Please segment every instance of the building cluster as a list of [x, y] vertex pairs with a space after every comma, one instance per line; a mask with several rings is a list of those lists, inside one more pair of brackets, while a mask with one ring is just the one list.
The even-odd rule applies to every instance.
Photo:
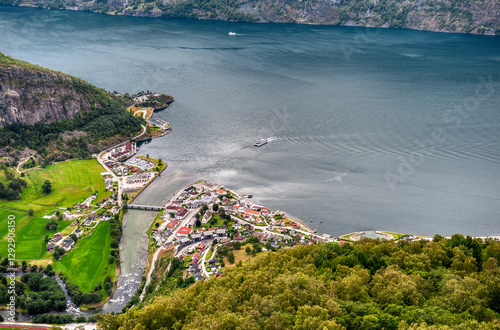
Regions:
[[111, 158], [115, 160], [124, 159], [122, 158], [127, 158], [133, 155], [133, 147], [131, 142], [127, 141], [124, 145], [116, 148], [111, 152]]
[[[74, 220], [70, 226], [73, 227], [81, 226], [72, 232], [79, 238], [84, 232], [81, 228], [95, 227], [100, 221], [109, 221], [113, 215], [118, 213], [119, 211], [116, 205], [116, 201], [110, 198], [107, 200], [97, 203], [97, 205], [93, 205], [92, 202], [97, 198], [97, 194], [94, 193], [84, 201], [78, 203], [73, 206], [75, 214], [68, 210], [63, 213], [65, 220]], [[67, 251], [71, 250], [74, 246], [75, 242], [70, 236], [63, 236], [58, 231], [50, 240], [47, 245], [47, 252], [54, 252], [57, 245]], [[103, 210], [101, 212], [97, 213], [99, 210]]]

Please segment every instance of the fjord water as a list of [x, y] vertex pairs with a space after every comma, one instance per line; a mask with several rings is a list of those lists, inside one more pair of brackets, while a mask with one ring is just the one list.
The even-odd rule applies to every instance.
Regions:
[[[499, 107], [500, 41], [499, 37], [447, 34], [417, 31], [275, 24], [243, 24], [206, 21], [170, 20], [118, 17], [79, 12], [0, 7], [0, 51], [12, 56], [80, 77], [98, 86], [124, 93], [150, 90], [172, 94], [176, 100], [171, 107], [155, 115], [172, 123], [173, 132], [140, 147], [139, 153], [157, 156], [175, 167], [178, 187], [200, 178], [215, 181], [242, 193], [253, 193], [256, 201], [275, 209], [281, 209], [305, 220], [319, 231], [336, 235], [364, 229], [377, 229], [425, 235], [461, 233], [475, 235], [500, 234], [500, 114]], [[167, 174], [141, 197], [143, 202], [160, 203], [172, 194]], [[268, 136], [271, 143], [260, 148], [253, 147], [253, 141]], [[235, 31], [239, 35], [229, 36], [228, 31]]]

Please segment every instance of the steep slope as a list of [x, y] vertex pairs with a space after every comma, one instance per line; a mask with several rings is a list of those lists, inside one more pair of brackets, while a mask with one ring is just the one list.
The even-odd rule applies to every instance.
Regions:
[[[142, 130], [141, 124], [146, 122], [141, 118], [135, 117], [126, 110], [126, 105], [133, 102], [133, 97], [127, 94], [123, 95], [109, 93], [78, 78], [15, 59], [0, 53], [0, 156], [10, 159], [15, 166], [19, 157], [18, 152], [24, 150], [34, 151], [47, 161], [62, 160], [75, 157], [82, 158], [89, 158], [91, 153], [134, 136]], [[173, 98], [165, 96], [172, 103]]]
[[39, 122], [45, 123], [74, 118], [79, 111], [87, 112], [99, 105], [101, 96], [113, 97], [78, 78], [27, 63], [23, 61], [17, 60], [0, 53], [0, 127], [14, 123], [33, 124]]
[[97, 0], [90, 1], [84, 0], [65, 1], [59, 0], [0, 0], [0, 4], [30, 6], [54, 9], [84, 10], [115, 15], [173, 18], [189, 18], [223, 20], [250, 22], [273, 22], [381, 27], [481, 34], [500, 34], [500, 3], [496, 0], [405, 0], [277, 0], [178, 0], [174, 1], [132, 0], [111, 0], [107, 1]]
[[397, 242], [366, 240], [349, 245], [323, 244], [297, 247], [273, 253], [264, 251], [243, 265], [228, 269], [221, 277], [199, 282], [184, 289], [190, 278], [184, 278], [183, 273], [186, 266], [173, 262], [164, 282], [156, 289], [157, 296], [121, 315], [103, 315], [99, 325], [106, 330], [129, 329], [377, 329], [410, 329], [423, 329], [432, 325], [434, 329], [499, 329], [500, 307], [500, 242], [491, 240], [483, 241], [457, 235], [448, 240], [436, 235], [433, 241]]

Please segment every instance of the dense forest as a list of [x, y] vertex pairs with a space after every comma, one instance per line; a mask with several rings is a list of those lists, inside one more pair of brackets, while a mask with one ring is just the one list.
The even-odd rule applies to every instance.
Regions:
[[[66, 302], [66, 298], [61, 288], [54, 277], [55, 273], [50, 264], [44, 268], [34, 266], [30, 267], [30, 272], [25, 273], [21, 276], [20, 281], [15, 280], [15, 301], [18, 308], [26, 311], [30, 314], [41, 314], [53, 311], [64, 311], [67, 307]], [[10, 288], [10, 279], [0, 274], [0, 304], [5, 304], [9, 302], [12, 292], [9, 292]], [[9, 259], [5, 258], [0, 264], [0, 270], [3, 275], [9, 263]], [[23, 260], [22, 265], [23, 272], [27, 270], [27, 264]], [[17, 261], [14, 265], [17, 266]]]
[[174, 281], [167, 280], [177, 272], [179, 262], [165, 274], [165, 285], [160, 285], [161, 293], [121, 315], [102, 315], [99, 324], [104, 329], [342, 329], [419, 329], [432, 326], [436, 329], [498, 329], [500, 325], [500, 241], [491, 239], [483, 240], [455, 235], [449, 240], [438, 235], [431, 241], [384, 241], [367, 239], [351, 244], [321, 244], [297, 247], [276, 252], [261, 252], [244, 264], [226, 270], [224, 276], [187, 286], [181, 275]]

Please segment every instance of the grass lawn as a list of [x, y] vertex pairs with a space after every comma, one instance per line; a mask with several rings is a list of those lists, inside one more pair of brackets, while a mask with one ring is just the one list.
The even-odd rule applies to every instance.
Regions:
[[[53, 213], [61, 207], [69, 207], [90, 196], [92, 192], [97, 192], [99, 200], [110, 197], [110, 192], [105, 190], [105, 184], [100, 173], [104, 171], [95, 158], [90, 160], [73, 160], [50, 165], [45, 168], [33, 169], [25, 173], [24, 180], [28, 183], [28, 187], [23, 189], [22, 200], [18, 201], [11, 201], [1, 200], [0, 207], [0, 253], [2, 257], [7, 255], [7, 234], [8, 230], [7, 223], [9, 215], [14, 215], [16, 219], [16, 259], [29, 260], [51, 256], [46, 253], [46, 246], [44, 242], [45, 235], [50, 235], [54, 233], [45, 230], [44, 226], [50, 220], [41, 218], [47, 214]], [[47, 180], [51, 180], [53, 191], [49, 194], [43, 196], [41, 186]], [[72, 221], [58, 221], [59, 226], [57, 231], [63, 231]], [[34, 209], [34, 217], [29, 217], [27, 213], [29, 209]]]
[[250, 246], [252, 246], [248, 244], [244, 246], [242, 246], [240, 250], [233, 250], [233, 253], [235, 258], [235, 262], [232, 264], [230, 264], [226, 256], [223, 257], [223, 258], [225, 265], [226, 268], [230, 268], [235, 267], [238, 262], [241, 261], [244, 263], [246, 261], [252, 257], [252, 256], [248, 254], [245, 252], [245, 248], [247, 245]]
[[[98, 192], [98, 200], [109, 197], [110, 193], [105, 191], [105, 184], [100, 173], [104, 171], [95, 158], [90, 160], [73, 160], [50, 165], [42, 169], [35, 169], [26, 173], [24, 178], [28, 183], [29, 187], [24, 189], [21, 201], [17, 201], [5, 202], [6, 206], [27, 210], [31, 207], [36, 213], [54, 209], [57, 206], [69, 207], [86, 198], [94, 192]], [[41, 187], [45, 180], [51, 181], [53, 190], [50, 194], [43, 195]]]
[[[197, 227], [196, 225], [193, 225], [193, 228], [196, 230], [200, 228], [210, 228], [214, 227], [215, 228], [220, 227], [224, 225], [224, 219], [217, 213], [213, 213], [211, 220], [210, 220], [205, 224], [201, 224], [201, 227]], [[229, 221], [228, 222], [228, 226], [237, 222], [231, 220]]]
[[94, 230], [92, 234], [87, 236], [77, 243], [77, 247], [72, 250], [59, 261], [54, 264], [54, 269], [58, 272], [62, 271], [65, 276], [73, 283], [79, 286], [83, 293], [92, 291], [97, 283], [103, 281], [104, 277], [110, 273], [114, 274], [114, 264], [109, 264], [108, 261], [110, 253], [110, 241], [109, 228], [110, 226], [108, 222], [101, 222]]
[[[42, 258], [46, 251], [46, 246], [44, 240], [45, 235], [53, 235], [55, 232], [45, 230], [45, 224], [51, 220], [34, 217], [29, 217], [27, 212], [6, 210], [0, 208], [0, 256], [7, 257], [8, 239], [7, 235], [8, 231], [7, 220], [9, 215], [14, 215], [16, 219], [16, 247], [16, 259], [21, 260], [39, 259]], [[67, 227], [72, 221], [57, 221], [59, 225], [59, 229]]]

